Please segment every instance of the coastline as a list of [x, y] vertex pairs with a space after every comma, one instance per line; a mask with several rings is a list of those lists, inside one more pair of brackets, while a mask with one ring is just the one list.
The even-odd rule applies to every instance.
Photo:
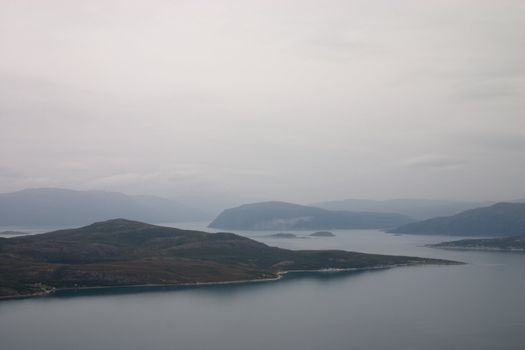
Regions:
[[[95, 290], [127, 288], [148, 288], [171, 287], [211, 286], [216, 285], [227, 285], [231, 284], [256, 283], [277, 281], [283, 278], [288, 274], [309, 272], [314, 273], [334, 273], [354, 271], [380, 270], [398, 267], [430, 265], [422, 263], [406, 263], [404, 264], [381, 265], [377, 266], [354, 268], [331, 268], [312, 270], [286, 270], [276, 272], [276, 277], [226, 281], [206, 282], [193, 282], [179, 283], [157, 284], [138, 284], [126, 285], [104, 286], [77, 287], [57, 288], [53, 288], [47, 291], [40, 292], [29, 294], [6, 296], [0, 296], [0, 302], [15, 299], [24, 299], [51, 296], [57, 292], [70, 291]], [[465, 264], [461, 262], [442, 263], [442, 265], [448, 265]]]
[[525, 253], [525, 249], [520, 248], [514, 249], [511, 248], [507, 249], [503, 248], [485, 247], [470, 247], [448, 246], [444, 246], [426, 245], [426, 247], [441, 249], [449, 250], [478, 251], [493, 252], [514, 253]]

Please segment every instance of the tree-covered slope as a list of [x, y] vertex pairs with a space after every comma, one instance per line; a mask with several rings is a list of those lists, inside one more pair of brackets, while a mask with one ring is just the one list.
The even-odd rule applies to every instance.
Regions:
[[445, 217], [440, 217], [404, 225], [390, 231], [394, 233], [425, 234], [448, 235], [487, 235], [500, 236], [519, 235], [525, 233], [525, 203], [498, 203], [491, 206], [464, 211], [456, 215]]
[[367, 229], [395, 227], [412, 221], [408, 216], [392, 213], [380, 213], [335, 211], [283, 202], [277, 202], [273, 201], [248, 204], [223, 211], [209, 226], [213, 228], [228, 229], [265, 230], [309, 230], [332, 229]]

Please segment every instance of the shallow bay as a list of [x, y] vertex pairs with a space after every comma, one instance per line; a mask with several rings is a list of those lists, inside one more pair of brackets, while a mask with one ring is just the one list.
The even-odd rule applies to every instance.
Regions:
[[[129, 288], [62, 292], [50, 297], [6, 301], [0, 302], [0, 336], [2, 348], [15, 350], [32, 348], [49, 349], [251, 349], [515, 349], [521, 349], [525, 341], [525, 273], [525, 254], [441, 250], [424, 247], [425, 244], [446, 241], [448, 237], [402, 235], [396, 236], [373, 230], [336, 231], [333, 238], [284, 239], [264, 237], [268, 232], [239, 232], [268, 244], [291, 249], [342, 249], [366, 252], [439, 258], [464, 261], [467, 265], [403, 267], [383, 270], [336, 273], [296, 273], [274, 282], [191, 287]], [[178, 224], [173, 226], [202, 229], [198, 224]], [[312, 232], [295, 232], [300, 235]]]

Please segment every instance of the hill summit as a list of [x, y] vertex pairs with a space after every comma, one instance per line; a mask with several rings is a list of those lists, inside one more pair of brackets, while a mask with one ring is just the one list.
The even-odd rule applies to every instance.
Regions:
[[355, 212], [330, 210], [284, 202], [271, 201], [243, 205], [223, 211], [215, 220], [210, 223], [209, 227], [224, 229], [269, 230], [312, 230], [345, 229], [378, 229], [395, 227], [413, 221], [408, 216], [392, 213]]

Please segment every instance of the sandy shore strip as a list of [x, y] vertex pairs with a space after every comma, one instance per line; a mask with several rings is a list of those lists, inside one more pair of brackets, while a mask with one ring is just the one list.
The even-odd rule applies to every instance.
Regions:
[[46, 291], [30, 294], [7, 296], [0, 297], [0, 300], [23, 299], [29, 298], [50, 296], [58, 292], [69, 291], [96, 290], [112, 289], [139, 288], [179, 287], [202, 286], [224, 285], [250, 283], [269, 282], [280, 280], [287, 274], [311, 272], [312, 273], [332, 273], [356, 271], [377, 270], [388, 269], [396, 267], [411, 266], [422, 266], [427, 264], [415, 263], [407, 263], [403, 264], [381, 265], [371, 267], [351, 268], [331, 268], [312, 270], [288, 270], [276, 272], [276, 277], [239, 280], [208, 282], [194, 282], [163, 284], [139, 284], [127, 285], [105, 286], [78, 287], [58, 288], [54, 288]]

